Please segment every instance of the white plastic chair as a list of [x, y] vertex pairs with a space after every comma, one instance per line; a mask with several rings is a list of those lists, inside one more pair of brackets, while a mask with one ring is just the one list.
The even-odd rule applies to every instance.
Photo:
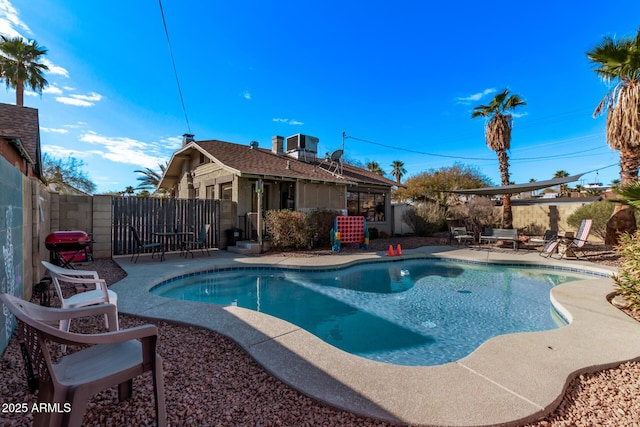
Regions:
[[[89, 306], [102, 303], [110, 303], [117, 307], [117, 295], [114, 291], [108, 290], [107, 285], [104, 279], [100, 279], [97, 271], [75, 270], [62, 268], [45, 261], [41, 261], [43, 265], [49, 272], [57, 294], [61, 302], [61, 308], [75, 308]], [[67, 298], [64, 297], [62, 290], [61, 282], [70, 284], [95, 285], [95, 289], [75, 294]], [[70, 319], [65, 319], [60, 321], [60, 329], [68, 332], [70, 327]], [[115, 323], [115, 330], [118, 330], [118, 320], [116, 316]], [[107, 328], [109, 327], [109, 321], [105, 315], [105, 320]]]
[[[17, 330], [27, 349], [26, 368], [33, 369], [37, 375], [38, 407], [42, 404], [58, 404], [60, 411], [35, 411], [32, 426], [81, 426], [88, 401], [97, 392], [118, 385], [119, 401], [128, 399], [133, 391], [133, 378], [148, 371], [152, 373], [157, 426], [167, 426], [162, 364], [162, 360], [156, 351], [158, 331], [154, 325], [145, 325], [124, 330], [93, 334], [78, 334], [59, 330], [47, 323], [103, 314], [111, 319], [110, 325], [116, 325], [117, 311], [113, 304], [100, 304], [89, 307], [65, 309], [46, 307], [24, 301], [6, 293], [0, 295], [0, 300], [17, 318]], [[69, 355], [63, 356], [54, 364], [49, 343], [83, 346], [81, 350]], [[63, 411], [68, 407], [70, 411]]]

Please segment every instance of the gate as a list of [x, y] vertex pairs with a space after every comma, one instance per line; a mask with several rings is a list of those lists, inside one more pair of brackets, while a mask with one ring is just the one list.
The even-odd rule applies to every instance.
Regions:
[[176, 232], [192, 232], [196, 240], [203, 225], [210, 224], [210, 229], [207, 238], [207, 245], [211, 248], [219, 248], [220, 236], [220, 215], [219, 200], [144, 198], [146, 197], [113, 197], [113, 216], [112, 241], [113, 255], [124, 255], [133, 253], [135, 244], [129, 226], [136, 228], [143, 242], [147, 242], [157, 240], [153, 233]]

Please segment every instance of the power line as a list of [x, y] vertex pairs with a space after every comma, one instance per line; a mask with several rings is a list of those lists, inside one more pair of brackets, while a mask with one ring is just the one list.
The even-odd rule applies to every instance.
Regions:
[[168, 44], [169, 51], [172, 63], [175, 77], [180, 98], [185, 119], [187, 125], [188, 133], [191, 133], [191, 131], [186, 109], [182, 92], [175, 63], [174, 57], [169, 36], [169, 34], [166, 22], [162, 4], [162, 0], [159, 0], [159, 5], [163, 23], [166, 36]]
[[[431, 156], [464, 160], [489, 161], [496, 161], [495, 157], [491, 158], [465, 157], [466, 156], [447, 155], [431, 153], [389, 145], [359, 138], [351, 136], [344, 136], [347, 138], [366, 143], [396, 150], [418, 154]], [[547, 160], [551, 158], [566, 158], [585, 157], [590, 155], [584, 155], [583, 153], [603, 148], [602, 146], [589, 149], [585, 149], [575, 152], [560, 154], [555, 154], [552, 156], [528, 157], [520, 158], [510, 158], [509, 162], [539, 160]]]

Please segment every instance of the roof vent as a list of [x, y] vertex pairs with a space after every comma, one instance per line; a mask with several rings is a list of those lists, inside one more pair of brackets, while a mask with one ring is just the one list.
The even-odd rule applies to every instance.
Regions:
[[254, 149], [258, 148], [259, 144], [257, 141], [251, 141], [249, 144], [249, 146], [252, 148], [250, 149]]

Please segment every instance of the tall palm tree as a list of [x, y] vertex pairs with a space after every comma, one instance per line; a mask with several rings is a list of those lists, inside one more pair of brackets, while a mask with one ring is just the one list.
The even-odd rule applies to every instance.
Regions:
[[[563, 170], [559, 170], [558, 172], [557, 170], [553, 176], [554, 179], [559, 178], [564, 178], [569, 176], [570, 175], [567, 171]], [[561, 184], [559, 190], [560, 196], [564, 196], [568, 195], [569, 189], [568, 185], [566, 184]]]
[[400, 184], [401, 180], [401, 179], [407, 172], [407, 171], [404, 167], [404, 162], [397, 160], [392, 162], [391, 166], [392, 168], [391, 175], [395, 177], [397, 182], [395, 183]]
[[[509, 89], [504, 89], [503, 91], [495, 95], [488, 105], [480, 105], [475, 107], [472, 114], [471, 118], [483, 117], [488, 119], [485, 128], [485, 139], [489, 148], [497, 152], [501, 177], [501, 184], [504, 186], [509, 185], [509, 167], [507, 150], [510, 150], [511, 134], [513, 117], [510, 112], [520, 106], [526, 105], [526, 103], [519, 95], [515, 94], [509, 96]], [[506, 194], [502, 196], [503, 206], [503, 228], [513, 228], [513, 218], [511, 204], [511, 194]]]
[[41, 94], [43, 89], [49, 84], [44, 77], [43, 71], [48, 70], [48, 66], [37, 61], [46, 53], [47, 49], [39, 47], [36, 41], [32, 40], [27, 43], [20, 37], [10, 38], [0, 35], [0, 78], [5, 80], [7, 87], [15, 88], [16, 92], [16, 105], [23, 106], [24, 100], [24, 89], [25, 83], [32, 89]]
[[378, 163], [374, 161], [367, 163], [366, 167], [368, 170], [381, 176], [384, 176], [384, 172]]
[[[617, 83], [606, 94], [594, 111], [594, 117], [606, 112], [606, 134], [608, 143], [611, 148], [619, 151], [620, 159], [621, 188], [630, 185], [638, 180], [638, 169], [640, 163], [640, 28], [634, 38], [624, 37], [616, 40], [606, 35], [596, 46], [585, 54], [593, 64], [595, 73], [607, 83]], [[620, 234], [626, 231], [632, 233], [636, 228], [635, 213], [628, 205], [618, 203], [606, 227], [606, 244], [616, 244]]]

